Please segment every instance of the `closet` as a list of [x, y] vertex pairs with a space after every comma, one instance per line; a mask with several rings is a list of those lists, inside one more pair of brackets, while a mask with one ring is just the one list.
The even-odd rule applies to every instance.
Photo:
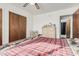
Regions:
[[73, 38], [79, 38], [79, 8], [73, 15]]
[[2, 9], [0, 9], [0, 45], [2, 45]]
[[26, 17], [22, 16], [19, 16], [19, 38], [22, 39], [26, 37]]
[[12, 12], [9, 12], [9, 42], [17, 41], [18, 40], [26, 38], [26, 17], [16, 14]]

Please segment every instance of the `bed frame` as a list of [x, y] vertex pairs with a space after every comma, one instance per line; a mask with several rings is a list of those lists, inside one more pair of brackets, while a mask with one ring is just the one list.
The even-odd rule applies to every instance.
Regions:
[[56, 38], [56, 28], [55, 24], [46, 24], [48, 25], [44, 25], [42, 28], [42, 35], [43, 37]]

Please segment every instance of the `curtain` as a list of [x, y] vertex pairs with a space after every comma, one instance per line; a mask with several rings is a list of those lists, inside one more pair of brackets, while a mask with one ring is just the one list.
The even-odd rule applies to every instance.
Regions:
[[70, 38], [70, 20], [71, 20], [69, 16], [67, 16], [66, 27], [66, 37], [69, 38]]

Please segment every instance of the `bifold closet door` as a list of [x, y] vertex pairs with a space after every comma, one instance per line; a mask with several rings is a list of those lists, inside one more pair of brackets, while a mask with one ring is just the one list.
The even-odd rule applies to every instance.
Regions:
[[10, 12], [9, 13], [9, 29], [10, 27], [9, 32], [9, 42], [17, 41], [18, 40], [26, 38], [26, 17], [20, 15]]
[[23, 39], [26, 38], [26, 17], [22, 16], [19, 16], [19, 39]]
[[10, 29], [9, 30], [9, 42], [12, 42], [18, 40], [18, 33], [19, 29], [18, 25], [19, 25], [18, 15], [11, 12], [9, 12], [9, 20], [10, 18], [9, 25]]
[[77, 10], [73, 15], [73, 38], [79, 38], [79, 10]]
[[2, 9], [0, 9], [0, 45], [2, 45]]
[[75, 38], [79, 38], [79, 14], [74, 14], [73, 19], [74, 17], [73, 24], [73, 37]]

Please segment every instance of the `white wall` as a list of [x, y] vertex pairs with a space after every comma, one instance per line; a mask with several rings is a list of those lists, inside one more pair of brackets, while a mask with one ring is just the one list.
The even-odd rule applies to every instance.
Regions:
[[40, 34], [41, 32], [42, 34], [42, 26], [49, 23], [50, 21], [52, 24], [56, 24], [56, 34], [57, 38], [60, 38], [60, 16], [73, 14], [78, 8], [79, 7], [72, 7], [74, 8], [70, 8], [66, 9], [53, 12], [51, 12], [43, 14], [33, 16], [33, 30], [38, 30]]
[[12, 5], [8, 3], [9, 4], [0, 4], [0, 8], [2, 8], [2, 16], [3, 14], [2, 21], [2, 26], [3, 24], [2, 29], [2, 41], [3, 45], [7, 44], [9, 40], [9, 11], [11, 11], [20, 15], [26, 16], [27, 18], [27, 37], [29, 37], [30, 31], [32, 28], [32, 18], [31, 14], [26, 11], [23, 10], [17, 7], [15, 7]]

